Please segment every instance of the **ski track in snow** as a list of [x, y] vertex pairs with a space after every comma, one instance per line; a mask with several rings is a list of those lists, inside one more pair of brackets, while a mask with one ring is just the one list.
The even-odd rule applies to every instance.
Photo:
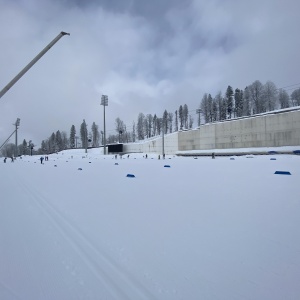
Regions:
[[26, 183], [23, 178], [18, 178], [18, 182], [22, 185], [26, 193], [30, 194], [39, 208], [59, 231], [62, 236], [68, 241], [101, 283], [105, 286], [107, 290], [111, 293], [112, 299], [155, 299], [154, 295], [149, 291], [135, 278], [128, 272], [117, 265], [103, 250], [99, 250], [91, 241], [87, 239], [75, 225], [70, 223], [50, 202], [51, 201], [44, 196], [31, 184]]
[[[0, 241], [7, 242], [7, 247], [0, 248], [0, 263], [4, 261], [4, 267], [0, 273], [0, 300], [101, 299], [115, 300], [122, 299], [159, 299], [163, 300], [186, 299], [196, 300], [249, 299], [298, 299], [297, 278], [299, 274], [299, 243], [296, 238], [300, 203], [297, 194], [297, 184], [299, 177], [299, 158], [294, 156], [280, 157], [274, 162], [267, 157], [259, 157], [249, 160], [242, 156], [234, 161], [224, 158], [213, 160], [206, 158], [195, 161], [191, 158], [175, 159], [170, 161], [171, 169], [163, 168], [164, 160], [117, 160], [121, 163], [116, 168], [114, 159], [101, 161], [71, 160], [63, 156], [55, 155], [49, 163], [41, 166], [37, 158], [30, 161], [21, 161], [3, 166], [6, 176], [2, 186], [4, 195], [1, 223], [4, 229]], [[275, 170], [290, 170], [293, 176], [273, 176]], [[137, 175], [134, 180], [125, 178], [127, 171]], [[96, 186], [104, 174], [106, 179], [100, 189]], [[223, 183], [217, 188], [213, 185], [210, 178]], [[191, 190], [193, 195], [186, 196], [183, 187]], [[182, 180], [182, 172], [194, 172]], [[109, 193], [113, 188], [118, 192]], [[198, 196], [199, 188], [202, 193]]]

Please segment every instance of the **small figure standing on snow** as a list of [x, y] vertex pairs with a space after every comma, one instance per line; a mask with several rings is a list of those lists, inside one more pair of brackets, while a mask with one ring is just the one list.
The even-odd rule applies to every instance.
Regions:
[[11, 162], [14, 162], [14, 158], [12, 156], [11, 158]]
[[43, 164], [44, 157], [40, 157], [41, 164]]
[[215, 159], [215, 153], [213, 151], [212, 155], [212, 159]]
[[7, 159], [7, 158], [5, 156], [4, 161], [5, 164]]

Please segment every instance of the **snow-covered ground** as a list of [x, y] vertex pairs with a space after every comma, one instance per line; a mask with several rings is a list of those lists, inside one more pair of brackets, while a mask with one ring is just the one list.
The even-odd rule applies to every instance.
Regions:
[[[221, 157], [214, 159], [208, 157], [179, 157], [167, 156], [165, 160], [158, 160], [157, 155], [149, 155], [146, 160], [141, 154], [132, 154], [121, 159], [97, 154], [97, 150], [90, 150], [86, 158], [83, 150], [50, 155], [49, 160], [41, 164], [38, 156], [19, 159], [13, 163], [8, 159], [6, 164], [0, 163], [0, 300], [21, 299], [31, 300], [56, 299], [128, 299], [132, 300], [149, 299], [174, 300], [265, 299], [300, 299], [300, 186], [300, 156], [290, 155]], [[274, 171], [290, 171], [292, 175], [275, 175]], [[133, 174], [136, 178], [127, 178], [126, 174]]]

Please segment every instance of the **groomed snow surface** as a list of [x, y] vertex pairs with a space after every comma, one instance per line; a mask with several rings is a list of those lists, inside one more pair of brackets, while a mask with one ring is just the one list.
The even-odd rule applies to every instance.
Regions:
[[[148, 155], [147, 159], [141, 154], [124, 155], [123, 159], [97, 154], [97, 150], [89, 150], [86, 157], [84, 150], [74, 150], [51, 155], [41, 164], [38, 156], [18, 158], [13, 164], [9, 159], [0, 165], [0, 300], [21, 299], [32, 300], [85, 299], [126, 299], [131, 300], [154, 299], [169, 300], [268, 299], [300, 299], [300, 156], [290, 155], [219, 157], [212, 159], [208, 157], [179, 157], [167, 156], [165, 160], [158, 160], [158, 155]], [[289, 171], [292, 175], [274, 175], [275, 171]], [[132, 173], [135, 178], [125, 177]]]

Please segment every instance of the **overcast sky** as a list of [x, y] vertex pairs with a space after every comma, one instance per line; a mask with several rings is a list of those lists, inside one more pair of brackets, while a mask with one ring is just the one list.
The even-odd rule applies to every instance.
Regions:
[[71, 125], [75, 125], [78, 134], [83, 118], [90, 128], [94, 120], [103, 131], [103, 108], [100, 104], [102, 94], [108, 95], [109, 103], [106, 109], [107, 132], [115, 134], [115, 120], [118, 116], [130, 130], [139, 113], [163, 115], [164, 108], [173, 113], [181, 104], [187, 104], [192, 115], [196, 121], [195, 111], [199, 106], [204, 93], [211, 93], [213, 97], [220, 91], [224, 93], [228, 85], [242, 89], [256, 80], [260, 80], [263, 84], [270, 79], [278, 88], [300, 83], [299, 35], [300, 21], [299, 14], [300, 0], [254, 0], [250, 1], [218, 0], [96, 0], [92, 1], [76, 0], [0, 0], [0, 90], [47, 45], [62, 31], [71, 33], [58, 41], [0, 100], [0, 146], [14, 130], [13, 123], [20, 117], [19, 143], [31, 139], [39, 148], [42, 141], [58, 130], [70, 132]]

